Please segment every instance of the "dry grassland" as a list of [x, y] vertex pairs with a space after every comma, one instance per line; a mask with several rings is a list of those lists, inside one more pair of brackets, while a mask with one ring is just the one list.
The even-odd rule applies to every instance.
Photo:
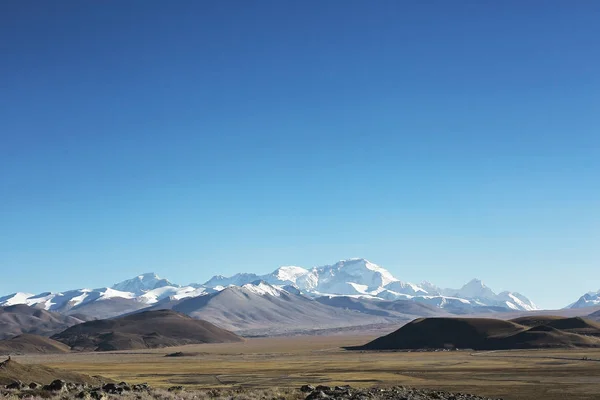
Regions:
[[[600, 399], [600, 350], [520, 351], [485, 352], [473, 354], [469, 352], [350, 352], [339, 347], [362, 344], [370, 340], [373, 336], [306, 336], [292, 337], [250, 339], [243, 343], [227, 344], [194, 345], [176, 348], [110, 353], [83, 353], [15, 357], [21, 363], [39, 363], [54, 367], [136, 383], [147, 382], [155, 386], [185, 385], [190, 388], [223, 387], [238, 386], [258, 388], [281, 387], [297, 387], [303, 384], [349, 384], [356, 387], [400, 385], [466, 392], [486, 396], [510, 399]], [[164, 357], [178, 351], [197, 354], [190, 357]]]

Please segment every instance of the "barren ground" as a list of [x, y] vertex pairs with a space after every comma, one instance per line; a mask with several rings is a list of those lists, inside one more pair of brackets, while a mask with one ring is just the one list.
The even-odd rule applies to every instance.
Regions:
[[[54, 367], [136, 383], [147, 382], [155, 386], [183, 385], [192, 388], [241, 386], [259, 388], [284, 387], [298, 387], [303, 384], [347, 384], [358, 387], [401, 385], [471, 393], [486, 396], [510, 399], [600, 399], [600, 350], [550, 350], [479, 352], [355, 352], [343, 350], [339, 347], [364, 344], [374, 336], [301, 336], [248, 339], [245, 343], [194, 345], [175, 348], [107, 353], [77, 353], [54, 355], [14, 356], [15, 360], [22, 363], [39, 363]], [[181, 357], [164, 357], [178, 351], [192, 355]]]

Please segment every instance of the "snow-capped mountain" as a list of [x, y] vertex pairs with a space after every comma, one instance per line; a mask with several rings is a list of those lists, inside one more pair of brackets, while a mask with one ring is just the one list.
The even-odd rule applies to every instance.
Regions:
[[255, 274], [251, 273], [239, 273], [230, 277], [226, 277], [221, 275], [214, 276], [209, 280], [201, 286], [213, 288], [217, 287], [240, 286], [250, 283], [257, 280], [261, 280], [262, 278]]
[[118, 315], [124, 312], [128, 312], [149, 306], [165, 299], [179, 300], [184, 298], [199, 296], [203, 294], [216, 292], [215, 290], [201, 286], [179, 286], [159, 277], [153, 273], [146, 273], [116, 284], [109, 288], [89, 289], [85, 288], [60, 292], [46, 292], [35, 295], [21, 292], [6, 296], [0, 298], [0, 306], [23, 304], [33, 307], [67, 314], [88, 313], [95, 316], [99, 313], [98, 309], [102, 310], [100, 315], [104, 317]]
[[488, 287], [480, 279], [473, 279], [459, 289], [438, 289], [439, 293], [445, 296], [461, 299], [467, 299], [476, 304], [480, 305], [496, 307], [504, 307], [512, 310], [531, 311], [539, 309], [533, 302], [524, 296], [518, 293], [505, 291], [498, 294]]
[[122, 292], [128, 292], [133, 293], [136, 295], [140, 295], [147, 292], [147, 291], [164, 287], [180, 287], [170, 282], [166, 279], [163, 279], [153, 273], [145, 273], [134, 278], [123, 281], [112, 286], [112, 289]]
[[493, 298], [497, 295], [489, 288], [479, 279], [473, 279], [462, 287], [462, 288], [455, 291], [451, 289], [446, 289], [441, 292], [446, 295], [462, 298], [475, 299], [488, 299]]
[[591, 292], [587, 293], [581, 297], [575, 302], [566, 307], [568, 308], [582, 308], [587, 307], [596, 306], [600, 305], [600, 290], [597, 292]]
[[[443, 289], [429, 283], [415, 284], [397, 279], [387, 270], [365, 259], [355, 258], [310, 269], [294, 266], [282, 266], [269, 274], [239, 273], [231, 277], [215, 276], [203, 285], [193, 283], [182, 287], [152, 273], [146, 273], [104, 288], [92, 289], [79, 289], [62, 292], [47, 292], [36, 295], [20, 292], [0, 298], [0, 306], [23, 304], [42, 309], [69, 314], [83, 314], [106, 317], [119, 315], [126, 312], [131, 312], [154, 305], [217, 293], [231, 286], [242, 287], [257, 295], [277, 297], [282, 290], [310, 298], [344, 296], [367, 299], [392, 301], [408, 300], [434, 307], [466, 313], [487, 308], [528, 311], [538, 309], [531, 301], [521, 294], [509, 292], [495, 293], [479, 280], [474, 279], [459, 289]], [[587, 305], [600, 304], [600, 293], [583, 298]]]
[[415, 284], [401, 281], [393, 276], [389, 271], [365, 259], [357, 258], [340, 261], [332, 265], [328, 265], [307, 269], [295, 266], [280, 267], [270, 274], [259, 276], [255, 274], [237, 274], [229, 278], [217, 275], [204, 284], [208, 287], [218, 284], [220, 288], [233, 285], [240, 286], [259, 280], [274, 285], [292, 285], [311, 297], [326, 296], [349, 296], [389, 300], [413, 300], [440, 308], [460, 306], [465, 307], [496, 307], [511, 310], [529, 311], [538, 309], [536, 305], [520, 293], [504, 292], [497, 294], [479, 280], [475, 279], [467, 283], [460, 289], [442, 289], [430, 283]]

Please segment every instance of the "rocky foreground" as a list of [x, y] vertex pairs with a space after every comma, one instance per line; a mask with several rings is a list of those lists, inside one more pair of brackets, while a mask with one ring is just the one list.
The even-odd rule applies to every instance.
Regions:
[[492, 400], [490, 399], [469, 394], [455, 393], [403, 387], [399, 386], [388, 388], [379, 388], [357, 389], [347, 386], [335, 386], [337, 387], [320, 386], [314, 387], [309, 385], [305, 385], [299, 390], [308, 394], [305, 399], [309, 400], [326, 399], [363, 400], [428, 400], [432, 399], [443, 400]]
[[18, 381], [13, 382], [0, 391], [0, 398], [11, 399], [62, 399], [107, 400], [111, 399], [134, 400], [156, 399], [163, 400], [201, 400], [205, 399], [218, 400], [230, 399], [251, 400], [317, 400], [322, 399], [361, 400], [492, 400], [486, 398], [468, 394], [410, 388], [400, 386], [388, 388], [376, 388], [360, 389], [347, 386], [338, 386], [334, 387], [305, 385], [298, 389], [251, 389], [243, 388], [221, 389], [187, 390], [181, 386], [174, 386], [167, 389], [155, 389], [146, 384], [109, 383], [99, 386], [71, 383], [60, 380], [56, 380], [47, 385], [40, 385], [34, 382], [28, 384]]

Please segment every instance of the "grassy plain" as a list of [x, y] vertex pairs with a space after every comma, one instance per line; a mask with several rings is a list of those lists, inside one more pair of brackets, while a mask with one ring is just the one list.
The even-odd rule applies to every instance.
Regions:
[[[147, 382], [155, 386], [184, 385], [191, 388], [222, 387], [238, 386], [259, 388], [280, 387], [297, 387], [303, 384], [349, 384], [357, 387], [401, 385], [464, 392], [507, 399], [600, 399], [600, 350], [550, 350], [479, 352], [356, 352], [343, 350], [339, 347], [362, 344], [372, 339], [372, 336], [305, 336], [250, 339], [243, 343], [225, 344], [193, 345], [175, 348], [107, 353], [79, 353], [14, 357], [21, 363], [38, 363], [92, 375], [100, 375], [133, 383]], [[164, 357], [178, 351], [197, 354], [190, 357]]]

